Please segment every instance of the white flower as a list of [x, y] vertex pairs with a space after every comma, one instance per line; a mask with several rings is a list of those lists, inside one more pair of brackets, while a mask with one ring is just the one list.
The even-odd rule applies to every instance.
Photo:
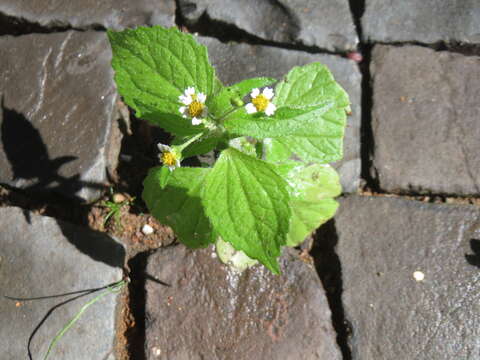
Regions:
[[189, 87], [185, 90], [184, 94], [179, 96], [179, 101], [186, 106], [180, 106], [179, 110], [183, 117], [192, 119], [192, 125], [198, 125], [202, 123], [202, 119], [207, 116], [208, 110], [205, 104], [206, 99], [206, 95], [202, 93], [196, 94], [195, 88]]
[[277, 107], [270, 100], [274, 97], [273, 89], [266, 87], [261, 94], [258, 88], [253, 89], [250, 95], [252, 100], [245, 107], [247, 113], [252, 114], [258, 112], [264, 112], [268, 116], [273, 115]]
[[177, 154], [170, 146], [159, 143], [157, 146], [161, 153], [159, 154], [159, 158], [162, 163], [169, 168], [170, 171], [173, 171], [175, 168], [180, 167], [180, 160], [178, 155]]

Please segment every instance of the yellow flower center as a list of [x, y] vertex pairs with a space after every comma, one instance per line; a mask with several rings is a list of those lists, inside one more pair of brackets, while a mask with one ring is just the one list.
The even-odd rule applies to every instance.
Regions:
[[176, 164], [176, 156], [171, 152], [165, 151], [167, 152], [163, 152], [161, 156], [161, 160], [164, 165], [171, 166], [175, 166]]
[[265, 111], [269, 103], [269, 100], [262, 94], [261, 94], [251, 100], [256, 109], [261, 112]]
[[202, 113], [205, 106], [200, 102], [196, 100], [193, 100], [188, 106], [188, 112], [191, 118], [192, 117], [199, 117]]

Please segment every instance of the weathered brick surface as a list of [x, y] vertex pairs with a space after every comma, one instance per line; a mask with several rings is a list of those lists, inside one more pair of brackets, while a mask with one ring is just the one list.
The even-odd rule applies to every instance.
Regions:
[[63, 33], [26, 35], [18, 37], [7, 36], [0, 38], [0, 90], [2, 105], [0, 112], [0, 182], [17, 187], [35, 190], [53, 189], [68, 196], [74, 196], [84, 200], [93, 200], [98, 197], [106, 179], [106, 168], [113, 168], [118, 158], [119, 146], [119, 135], [116, 131], [116, 105], [117, 95], [110, 63], [111, 53], [105, 33], [68, 31]]
[[[430, 204], [396, 198], [364, 197], [353, 196], [342, 200], [335, 222], [338, 240], [337, 250], [341, 264], [343, 287], [343, 301], [346, 319], [352, 325], [351, 347], [354, 360], [375, 359], [391, 360], [406, 359], [430, 360], [475, 359], [480, 353], [480, 309], [478, 299], [480, 288], [480, 258], [478, 252], [480, 233], [480, 212], [479, 207]], [[413, 275], [417, 270], [424, 274], [424, 281], [416, 281]], [[472, 252], [471, 245], [478, 253]]]
[[391, 42], [400, 42], [411, 41], [426, 43], [435, 43], [440, 41], [472, 43], [480, 43], [480, 2], [473, 0], [452, 1], [448, 0], [405, 0], [401, 1], [391, 0], [366, 0], [365, 12], [362, 18], [363, 36], [370, 41]]
[[25, 21], [45, 27], [71, 27], [79, 29], [107, 28], [118, 29], [143, 25], [160, 25], [169, 27], [175, 25], [175, 0], [138, 0], [134, 1], [126, 0], [86, 0], [76, 1], [54, 0], [1, 0], [0, 5], [0, 13], [18, 21]]
[[308, 46], [313, 46], [334, 51], [345, 51], [355, 49], [358, 40], [347, 0], [286, 0], [268, 1], [246, 0], [180, 0], [180, 9], [184, 17], [191, 23], [197, 23], [204, 16], [208, 16], [211, 20], [235, 27], [257, 37], [267, 40], [283, 43], [298, 43]]
[[283, 276], [272, 275], [265, 267], [257, 265], [241, 274], [234, 273], [212, 256], [212, 249], [188, 251], [182, 245], [157, 252], [148, 259], [147, 273], [171, 286], [167, 287], [152, 281], [146, 283], [146, 314], [149, 325], [146, 331], [146, 345], [147, 359], [221, 359], [225, 360], [276, 359], [297, 359], [301, 360], [342, 359], [335, 340], [336, 335], [331, 324], [331, 315], [323, 288], [313, 266], [304, 262], [292, 251], [285, 253], [280, 262]]
[[480, 150], [480, 124], [479, 120], [480, 108], [480, 57], [468, 56], [446, 52], [436, 52], [430, 49], [416, 46], [376, 46], [373, 52], [371, 72], [373, 77], [373, 131], [375, 143], [374, 156], [374, 165], [382, 189], [391, 192], [426, 192], [455, 194], [459, 195], [480, 194], [480, 158], [478, 154]]
[[[3, 359], [27, 359], [27, 344], [32, 333], [49, 311], [54, 309], [33, 337], [30, 348], [33, 358], [43, 358], [50, 343], [58, 332], [72, 319], [84, 304], [100, 293], [98, 291], [53, 309], [55, 306], [76, 295], [29, 301], [14, 301], [6, 299], [3, 295], [24, 298], [48, 296], [101, 287], [121, 280], [125, 253], [124, 247], [108, 236], [55, 220], [49, 217], [39, 216], [19, 208], [7, 207], [0, 209], [0, 284], [2, 295], [0, 299], [0, 317], [2, 321], [0, 328], [0, 345]], [[50, 355], [51, 359], [82, 360], [114, 360], [114, 354], [116, 301], [117, 295], [111, 293], [89, 308], [57, 344]]]

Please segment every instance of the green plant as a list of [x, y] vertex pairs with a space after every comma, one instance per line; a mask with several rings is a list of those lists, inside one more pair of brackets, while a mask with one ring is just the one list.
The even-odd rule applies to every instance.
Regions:
[[122, 207], [132, 204], [135, 198], [122, 200], [123, 201], [115, 201], [115, 195], [112, 188], [109, 188], [111, 200], [102, 201], [99, 205], [106, 208], [109, 210], [107, 214], [104, 219], [103, 226], [107, 226], [106, 225], [113, 216], [115, 227], [123, 228], [120, 222], [121, 212]]
[[60, 294], [27, 298], [20, 298], [4, 295], [2, 296], [7, 299], [18, 302], [33, 301], [49, 299], [70, 296], [74, 296], [56, 305], [49, 310], [47, 314], [36, 327], [30, 336], [27, 346], [28, 355], [30, 359], [32, 358], [30, 350], [30, 343], [39, 328], [55, 309], [77, 299], [94, 293], [103, 290], [105, 290], [84, 304], [75, 315], [74, 317], [69, 320], [61, 330], [60, 329], [50, 343], [46, 352], [42, 360], [47, 360], [52, 351], [63, 336], [80, 318], [87, 309], [107, 295], [120, 292], [131, 280], [127, 277], [123, 278], [123, 279], [112, 284], [92, 289], [81, 290]]
[[120, 292], [125, 285], [127, 284], [127, 280], [124, 279], [106, 287], [105, 288], [106, 290], [84, 304], [71, 320], [58, 332], [54, 338], [50, 343], [46, 353], [43, 360], [47, 360], [51, 352], [58, 342], [63, 336], [80, 318], [83, 314], [89, 307], [97, 302], [107, 295]]
[[[334, 198], [341, 193], [337, 172], [327, 164], [341, 159], [346, 113], [350, 111], [348, 95], [336, 82], [328, 69], [318, 62], [294, 68], [273, 88], [268, 88], [278, 80], [265, 77], [249, 79], [225, 87], [215, 75], [215, 70], [209, 63], [206, 48], [196, 42], [193, 36], [181, 32], [175, 28], [167, 29], [160, 27], [140, 28], [108, 33], [113, 52], [112, 64], [118, 89], [124, 100], [135, 112], [137, 117], [145, 119], [173, 134], [175, 138], [170, 146], [159, 144], [161, 166], [152, 168], [144, 182], [143, 198], [152, 214], [161, 222], [172, 227], [180, 241], [191, 248], [203, 248], [215, 242], [221, 259], [228, 262], [235, 253], [242, 252], [248, 264], [255, 258], [275, 273], [281, 272], [277, 261], [282, 246], [297, 246], [312, 231], [334, 215], [338, 205]], [[219, 155], [213, 167], [180, 167], [181, 160], [215, 150]]]

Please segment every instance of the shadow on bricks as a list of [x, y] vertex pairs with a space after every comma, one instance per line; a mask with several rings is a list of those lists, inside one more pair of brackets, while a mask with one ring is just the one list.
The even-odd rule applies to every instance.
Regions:
[[480, 268], [480, 239], [470, 239], [470, 246], [473, 253], [474, 254], [466, 254], [465, 257], [467, 261], [469, 264]]
[[[39, 133], [26, 118], [23, 114], [17, 112], [11, 109], [4, 107], [2, 99], [3, 120], [0, 128], [1, 134], [1, 139], [6, 156], [11, 166], [13, 175], [13, 180], [18, 179], [31, 180], [38, 179], [35, 183], [24, 188], [25, 191], [45, 191], [47, 188], [52, 191], [57, 192], [67, 191], [74, 194], [84, 187], [100, 189], [104, 189], [106, 185], [82, 181], [78, 174], [70, 177], [65, 177], [59, 174], [60, 168], [67, 163], [78, 159], [73, 156], [62, 156], [51, 160], [48, 151], [48, 150]], [[80, 202], [80, 198], [74, 198]]]
[[41, 328], [45, 322], [56, 310], [69, 303], [104, 289], [115, 284], [109, 284], [104, 286], [96, 288], [90, 289], [81, 290], [67, 293], [51, 295], [52, 296], [45, 296], [34, 298], [16, 298], [4, 295], [4, 297], [10, 300], [19, 301], [29, 301], [42, 300], [54, 298], [64, 297], [73, 295], [77, 295], [67, 299], [51, 307], [46, 313], [43, 317], [38, 323], [30, 334], [27, 343], [27, 354], [29, 360], [33, 360], [31, 347], [34, 338], [37, 333]]
[[[101, 189], [105, 188], [104, 184], [91, 183], [80, 180], [79, 174], [69, 177], [64, 177], [58, 173], [60, 168], [65, 164], [75, 160], [75, 156], [63, 156], [50, 160], [48, 150], [39, 133], [32, 125], [25, 116], [11, 109], [5, 108], [2, 100], [3, 119], [0, 129], [3, 147], [8, 160], [11, 166], [14, 179], [37, 180], [34, 184], [24, 188], [25, 192], [41, 192], [47, 189], [54, 192], [61, 192], [66, 189], [74, 193], [85, 187]], [[80, 251], [96, 261], [102, 262], [113, 267], [123, 268], [126, 255], [124, 247], [109, 236], [99, 232], [87, 240], [78, 232], [78, 228], [62, 221], [56, 220], [66, 239]], [[30, 211], [23, 211], [24, 215], [28, 223], [30, 223]], [[83, 202], [80, 198], [74, 197], [75, 202]]]

